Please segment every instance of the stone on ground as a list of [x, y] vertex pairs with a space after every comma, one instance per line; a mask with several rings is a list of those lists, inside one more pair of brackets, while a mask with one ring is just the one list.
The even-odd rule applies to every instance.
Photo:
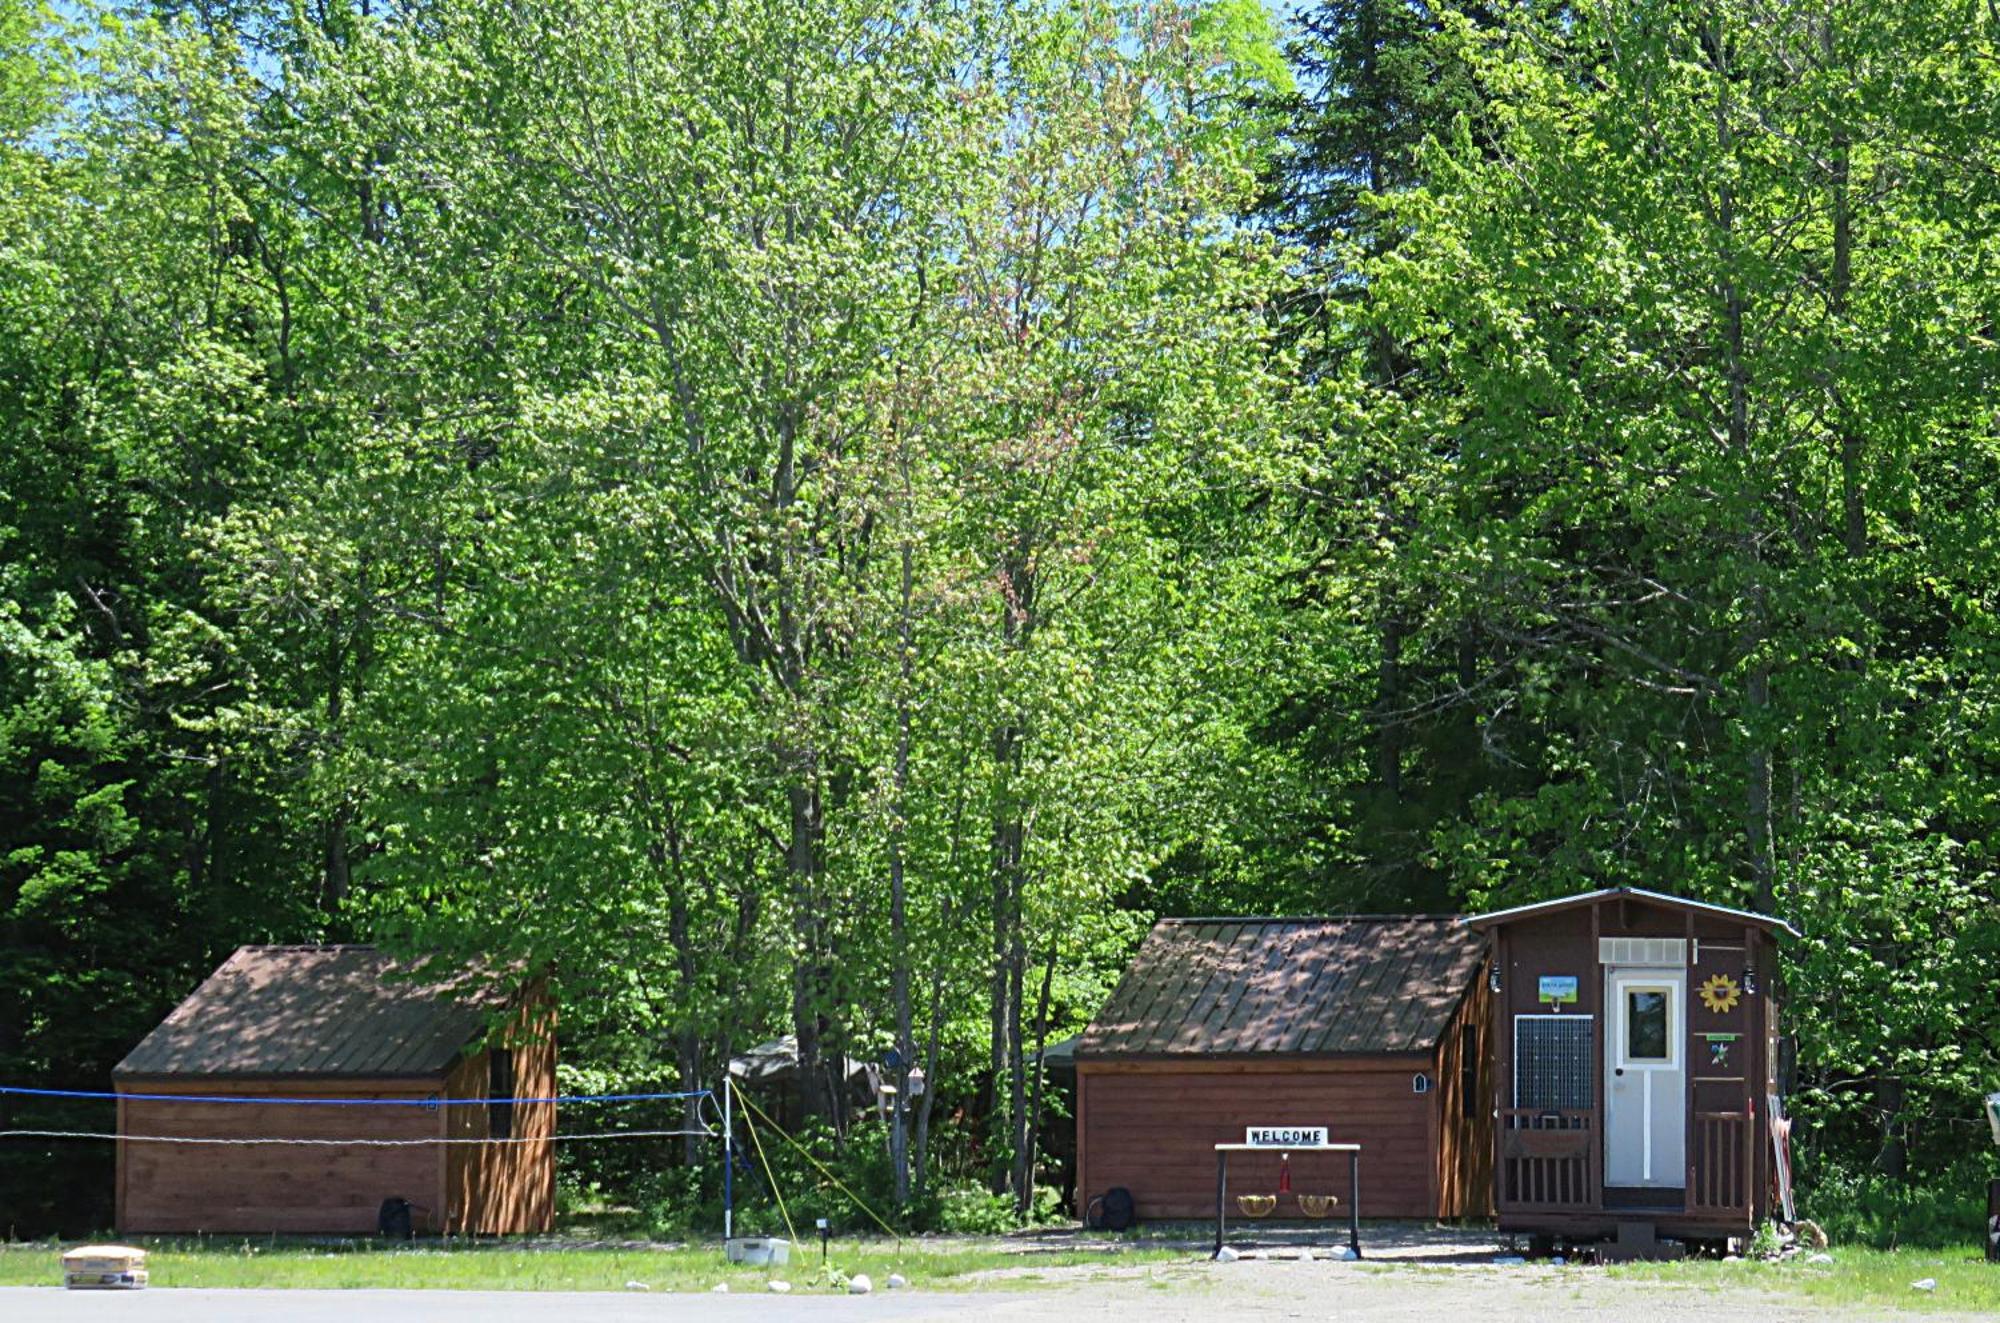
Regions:
[[848, 1294], [862, 1295], [870, 1293], [874, 1287], [870, 1278], [866, 1273], [855, 1274], [848, 1282], [847, 1288]]

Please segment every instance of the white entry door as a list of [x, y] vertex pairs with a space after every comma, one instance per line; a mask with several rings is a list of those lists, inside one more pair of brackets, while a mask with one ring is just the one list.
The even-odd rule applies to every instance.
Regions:
[[1685, 970], [1613, 968], [1607, 972], [1606, 1104], [1604, 1182], [1607, 1186], [1680, 1188], [1685, 1182]]

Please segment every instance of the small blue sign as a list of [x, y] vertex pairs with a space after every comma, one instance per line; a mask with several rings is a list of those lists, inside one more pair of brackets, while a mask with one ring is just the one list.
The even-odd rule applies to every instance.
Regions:
[[1539, 1001], [1558, 1005], [1574, 1003], [1578, 1000], [1579, 982], [1577, 976], [1540, 976], [1539, 981]]

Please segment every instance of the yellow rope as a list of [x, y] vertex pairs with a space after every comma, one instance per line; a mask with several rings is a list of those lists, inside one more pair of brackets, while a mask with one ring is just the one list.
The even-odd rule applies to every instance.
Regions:
[[[753, 1123], [746, 1111], [745, 1118], [746, 1126], [773, 1194], [778, 1204], [790, 1241], [796, 1244], [798, 1239], [787, 1210], [781, 1192], [772, 1172]], [[735, 1091], [736, 1098], [747, 1105], [748, 1101], [739, 1091]], [[734, 1090], [733, 1082], [727, 1082], [725, 1086]]]
[[804, 1157], [887, 1233], [895, 1238], [900, 1249], [902, 1241], [900, 1234], [806, 1149], [800, 1145], [738, 1089], [734, 1096], [748, 1108], [761, 1116], [774, 1131]]

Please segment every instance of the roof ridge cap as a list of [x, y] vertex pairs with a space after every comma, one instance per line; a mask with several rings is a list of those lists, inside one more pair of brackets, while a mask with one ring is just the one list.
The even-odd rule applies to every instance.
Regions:
[[1421, 921], [1452, 922], [1468, 916], [1455, 912], [1427, 912], [1416, 913], [1372, 913], [1261, 916], [1239, 915], [1193, 916], [1168, 916], [1155, 919], [1155, 926], [1228, 923], [1243, 924], [1284, 924]]

